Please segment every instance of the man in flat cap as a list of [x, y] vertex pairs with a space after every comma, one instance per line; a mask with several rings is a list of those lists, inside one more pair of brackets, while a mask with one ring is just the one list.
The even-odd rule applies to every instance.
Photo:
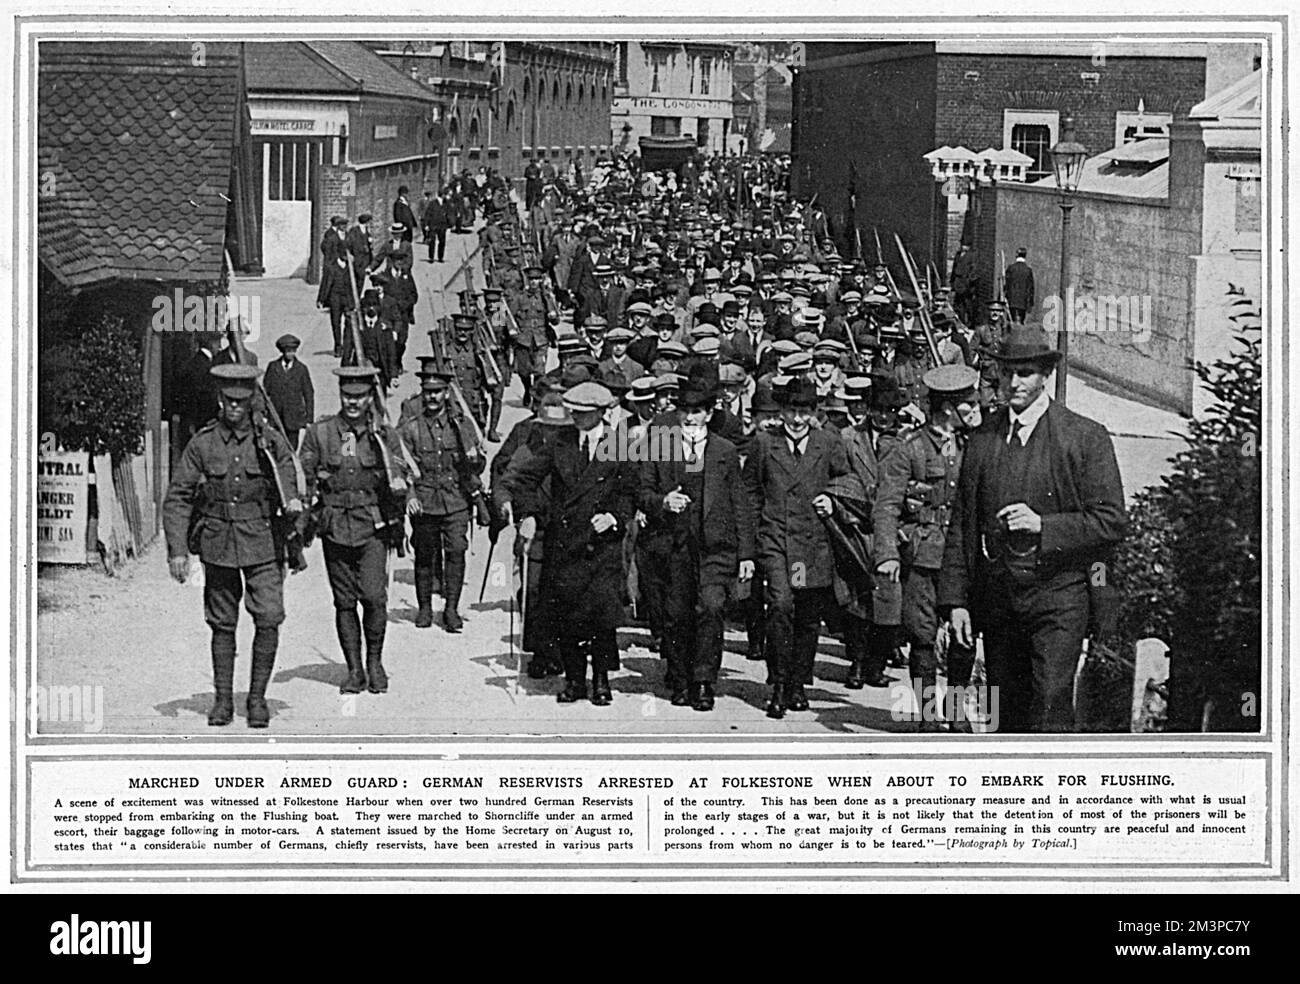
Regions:
[[207, 719], [211, 726], [225, 726], [233, 720], [233, 683], [239, 603], [242, 595], [255, 627], [246, 713], [249, 728], [265, 728], [271, 719], [265, 698], [278, 646], [278, 628], [285, 618], [283, 600], [284, 557], [272, 534], [271, 519], [281, 505], [273, 468], [291, 499], [284, 503], [284, 515], [295, 518], [302, 512], [291, 448], [273, 427], [254, 432], [251, 407], [259, 371], [253, 366], [229, 364], [213, 368], [220, 408], [219, 418], [200, 428], [186, 446], [176, 466], [163, 505], [163, 521], [171, 577], [182, 584], [189, 576], [189, 553], [197, 553], [204, 566], [204, 613], [211, 632], [211, 653], [215, 699]]
[[333, 596], [337, 634], [348, 671], [340, 693], [385, 693], [389, 682], [382, 661], [387, 621], [387, 556], [405, 534], [404, 523], [409, 484], [400, 441], [394, 428], [375, 423], [372, 414], [378, 369], [353, 366], [334, 369], [339, 379], [340, 412], [308, 426], [302, 440], [301, 459], [310, 497], [315, 503], [316, 525], [323, 547], [326, 569]]
[[[566, 391], [563, 398], [575, 424], [575, 431], [512, 460], [499, 488], [494, 490], [499, 513], [507, 516], [513, 501], [526, 508], [520, 491], [550, 480], [550, 504], [544, 538], [546, 581], [542, 589], [554, 611], [565, 615], [557, 621], [558, 647], [565, 666], [566, 686], [556, 699], [565, 704], [588, 698], [586, 663], [589, 654], [592, 665], [591, 703], [602, 707], [613, 700], [607, 672], [618, 663], [617, 629], [623, 618], [623, 537], [636, 512], [637, 478], [635, 464], [620, 459], [614, 433], [604, 422], [604, 414], [615, 402], [609, 390], [595, 382], [584, 382]], [[520, 526], [520, 536], [530, 541], [536, 533], [536, 517], [528, 516]]]
[[773, 688], [766, 715], [782, 719], [787, 710], [802, 711], [810, 707], [803, 687], [811, 682], [820, 624], [835, 602], [832, 589], [834, 565], [830, 538], [822, 519], [831, 514], [834, 505], [824, 491], [831, 479], [850, 472], [844, 445], [838, 434], [812, 428], [817, 406], [816, 386], [806, 378], [789, 382], [780, 396], [782, 425], [779, 430], [756, 432], [742, 473], [751, 498], [759, 510], [757, 532], [758, 556], [765, 575], [767, 613], [766, 652]]
[[457, 609], [464, 579], [471, 507], [480, 526], [486, 526], [489, 520], [487, 504], [480, 476], [485, 464], [467, 422], [453, 412], [448, 399], [451, 376], [437, 371], [434, 358], [428, 357], [419, 372], [423, 412], [399, 426], [399, 436], [414, 455], [419, 474], [414, 481], [414, 493], [408, 501], [414, 559], [414, 574], [418, 611], [414, 625], [423, 628], [431, 626], [435, 571], [441, 569], [441, 587], [445, 602], [442, 623], [447, 633], [461, 633], [464, 623]]
[[279, 358], [269, 363], [266, 369], [263, 384], [266, 395], [281, 420], [289, 443], [296, 451], [300, 431], [314, 420], [314, 389], [309, 370], [297, 357], [301, 342], [295, 335], [286, 333], [276, 340], [276, 347], [281, 353]]
[[1060, 357], [1041, 328], [1016, 326], [1009, 332], [997, 355], [1008, 407], [996, 410], [971, 438], [964, 457], [944, 554], [938, 593], [938, 606], [950, 608], [954, 636], [962, 645], [973, 646], [975, 635], [982, 632], [989, 685], [998, 688], [1001, 731], [1063, 732], [1074, 730], [1073, 681], [1084, 638], [1105, 631], [1105, 612], [1098, 606], [1113, 551], [1126, 533], [1127, 519], [1123, 490], [1112, 441], [1104, 426], [1051, 401], [1046, 384]]
[[[949, 365], [929, 370], [924, 378], [928, 390], [927, 423], [901, 439], [883, 460], [878, 494], [873, 511], [876, 572], [882, 580], [902, 584], [902, 629], [911, 646], [910, 672], [918, 706], [920, 731], [943, 731], [946, 724], [964, 725], [959, 712], [954, 721], [946, 721], [937, 691], [936, 641], [940, 624], [937, 603], [937, 583], [945, 545], [945, 536], [955, 497], [965, 435], [981, 423], [977, 392], [978, 374], [970, 367]], [[949, 687], [965, 688], [969, 682], [974, 659], [973, 646], [954, 639], [947, 650], [947, 680]]]

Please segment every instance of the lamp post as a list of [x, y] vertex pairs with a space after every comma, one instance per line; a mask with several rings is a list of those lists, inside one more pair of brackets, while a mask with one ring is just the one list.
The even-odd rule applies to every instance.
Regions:
[[1068, 278], [1068, 255], [1071, 212], [1074, 207], [1073, 195], [1077, 190], [1087, 152], [1083, 145], [1076, 141], [1073, 117], [1066, 114], [1061, 140], [1050, 149], [1055, 182], [1061, 197], [1058, 203], [1062, 214], [1059, 291], [1061, 316], [1057, 332], [1057, 347], [1061, 355], [1057, 368], [1055, 399], [1064, 406], [1066, 400], [1068, 373], [1068, 334], [1072, 313], [1066, 309]]

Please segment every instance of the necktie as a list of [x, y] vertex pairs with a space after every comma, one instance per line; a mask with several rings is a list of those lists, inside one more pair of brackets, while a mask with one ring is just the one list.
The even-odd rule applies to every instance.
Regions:
[[1024, 426], [1020, 420], [1014, 420], [1011, 426], [1009, 438], [1009, 446], [1014, 449], [1018, 450], [1023, 449], [1024, 445], [1022, 434]]

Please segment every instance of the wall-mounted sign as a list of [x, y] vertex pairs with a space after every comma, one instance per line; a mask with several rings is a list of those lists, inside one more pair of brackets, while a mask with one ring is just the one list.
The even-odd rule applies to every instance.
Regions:
[[378, 124], [374, 125], [373, 140], [383, 140], [396, 139], [398, 136], [398, 126], [395, 124]]
[[313, 119], [288, 119], [266, 118], [252, 118], [251, 127], [254, 133], [304, 133], [308, 134], [316, 132], [317, 121]]
[[[83, 564], [86, 560], [86, 533], [88, 514], [88, 456], [86, 452], [67, 452], [41, 449], [38, 453], [37, 498], [36, 519], [38, 562], [45, 563]], [[106, 474], [104, 481], [112, 481]]]
[[701, 116], [717, 116], [730, 119], [732, 115], [732, 103], [730, 99], [703, 99], [652, 97], [637, 97], [633, 98], [616, 100], [614, 108], [618, 109], [624, 107], [628, 110], [639, 112], [654, 111], [671, 112], [679, 114]]
[[1261, 165], [1253, 163], [1234, 163], [1229, 165], [1228, 172], [1228, 177], [1235, 179], [1261, 179]]

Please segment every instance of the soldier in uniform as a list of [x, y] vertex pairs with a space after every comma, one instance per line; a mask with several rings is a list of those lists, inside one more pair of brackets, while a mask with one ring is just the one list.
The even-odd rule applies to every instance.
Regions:
[[484, 373], [479, 361], [479, 354], [472, 337], [476, 322], [476, 316], [472, 314], [457, 313], [452, 316], [453, 335], [446, 345], [447, 370], [455, 380], [470, 411], [480, 428], [484, 426], [486, 419], [484, 400], [486, 385]]
[[545, 274], [541, 267], [533, 265], [526, 268], [527, 286], [506, 299], [514, 316], [514, 328], [509, 340], [513, 353], [513, 367], [521, 382], [525, 407], [529, 405], [534, 378], [546, 372], [546, 361], [550, 345], [555, 343], [555, 326], [559, 321], [559, 313], [547, 297], [543, 284]]
[[233, 681], [239, 601], [246, 590], [245, 604], [255, 626], [250, 681], [246, 707], [248, 727], [263, 728], [270, 722], [265, 693], [273, 669], [278, 643], [278, 627], [283, 621], [283, 557], [273, 537], [271, 519], [276, 506], [277, 492], [272, 467], [279, 472], [281, 487], [293, 491], [293, 498], [284, 504], [285, 514], [295, 516], [303, 509], [297, 494], [292, 452], [284, 438], [271, 428], [255, 429], [251, 405], [259, 370], [251, 366], [228, 364], [212, 368], [218, 391], [220, 417], [199, 429], [187, 445], [177, 465], [163, 505], [163, 520], [171, 577], [183, 584], [189, 575], [189, 552], [197, 552], [204, 566], [204, 617], [210, 627], [215, 700], [207, 718], [211, 726], [225, 726], [233, 720]]
[[[928, 422], [902, 438], [883, 460], [879, 491], [872, 516], [878, 576], [890, 582], [902, 582], [902, 627], [911, 644], [910, 669], [914, 691], [921, 702], [919, 731], [944, 731], [943, 717], [936, 698], [937, 670], [935, 648], [938, 631], [937, 584], [944, 553], [945, 537], [960, 470], [964, 434], [979, 425], [978, 373], [966, 366], [944, 365], [926, 372], [924, 382], [928, 389]], [[947, 676], [949, 686], [967, 686], [974, 661], [974, 649], [957, 644], [955, 638], [948, 651]]]
[[457, 610], [464, 579], [470, 508], [474, 507], [475, 519], [481, 527], [488, 525], [487, 505], [480, 476], [485, 462], [477, 452], [474, 437], [465, 421], [453, 412], [448, 400], [450, 376], [436, 371], [429, 357], [419, 372], [423, 412], [399, 426], [399, 436], [414, 455], [419, 473], [408, 506], [414, 555], [414, 573], [418, 610], [415, 625], [421, 628], [432, 626], [432, 600], [436, 572], [441, 570], [441, 586], [445, 602], [442, 623], [447, 633], [460, 633], [464, 624]]
[[498, 371], [498, 379], [490, 390], [491, 405], [486, 439], [494, 443], [502, 441], [498, 430], [504, 401], [504, 394], [510, 370], [508, 359], [510, 352], [510, 323], [504, 305], [502, 288], [486, 287], [483, 292], [485, 318], [488, 337], [491, 341], [491, 354]]
[[[340, 413], [317, 422], [303, 433], [301, 458], [310, 496], [317, 496], [316, 524], [322, 543], [328, 579], [333, 593], [337, 634], [349, 672], [340, 693], [386, 693], [388, 680], [382, 663], [387, 617], [387, 552], [403, 534], [408, 485], [401, 446], [394, 428], [374, 425], [371, 415], [378, 370], [356, 366], [339, 368]], [[361, 661], [363, 636], [365, 644], [365, 662]]]

